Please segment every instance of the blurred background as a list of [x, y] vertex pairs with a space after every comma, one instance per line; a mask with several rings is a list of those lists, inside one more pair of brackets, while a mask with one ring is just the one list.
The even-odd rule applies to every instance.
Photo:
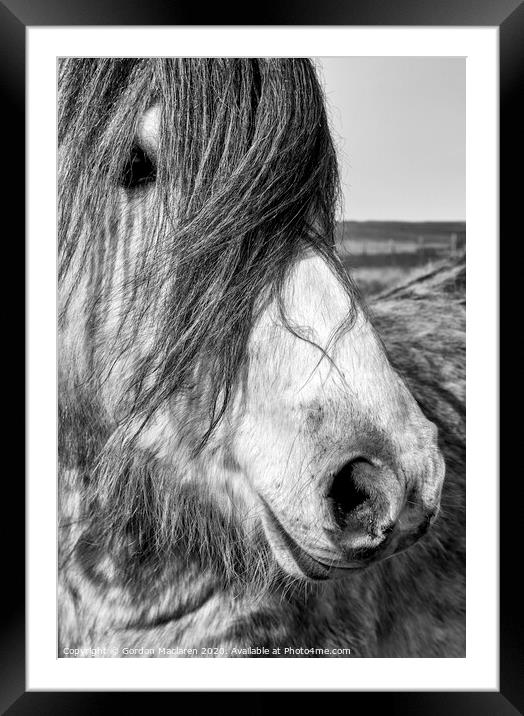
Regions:
[[465, 217], [465, 58], [393, 57], [334, 57], [315, 60], [326, 95], [330, 124], [337, 148], [341, 172], [342, 194], [337, 227], [337, 243], [343, 260], [366, 297], [375, 295], [465, 253], [466, 226]]

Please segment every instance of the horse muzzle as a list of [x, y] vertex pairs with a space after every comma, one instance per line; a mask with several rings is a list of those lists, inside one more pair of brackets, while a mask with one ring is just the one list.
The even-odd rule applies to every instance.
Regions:
[[324, 497], [327, 513], [320, 537], [309, 541], [303, 530], [298, 540], [265, 501], [265, 526], [280, 562], [293, 563], [294, 572], [313, 580], [328, 579], [347, 575], [348, 570], [358, 570], [408, 549], [424, 536], [438, 515], [444, 470], [443, 460], [440, 456], [432, 462], [434, 474], [426, 475], [426, 481], [408, 480], [398, 472], [382, 464], [374, 464], [363, 458], [358, 458], [345, 465], [333, 478]]
[[358, 458], [345, 465], [334, 477], [326, 496], [330, 504], [334, 525], [325, 529], [326, 535], [349, 567], [366, 565], [405, 550], [418, 541], [427, 531], [438, 515], [445, 468], [440, 452], [436, 451], [423, 479], [408, 478], [403, 470], [394, 470], [383, 464], [374, 464], [363, 458]]

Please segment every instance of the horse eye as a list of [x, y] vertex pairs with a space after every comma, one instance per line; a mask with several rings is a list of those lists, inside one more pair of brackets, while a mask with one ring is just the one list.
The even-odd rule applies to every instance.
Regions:
[[138, 144], [134, 144], [131, 149], [130, 155], [121, 174], [120, 185], [127, 189], [133, 189], [155, 181], [156, 175], [156, 169], [148, 155]]

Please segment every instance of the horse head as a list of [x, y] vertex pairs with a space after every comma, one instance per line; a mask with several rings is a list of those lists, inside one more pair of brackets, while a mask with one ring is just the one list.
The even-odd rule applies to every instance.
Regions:
[[[390, 362], [359, 295], [336, 257], [333, 235], [337, 182], [336, 162], [321, 91], [312, 65], [306, 60], [243, 60], [68, 61], [63, 70], [61, 234], [62, 295], [62, 392], [71, 396], [80, 381], [97, 397], [100, 420], [108, 428], [92, 480], [97, 497], [122, 523], [153, 516], [181, 539], [171, 513], [181, 518], [181, 489], [209, 502], [222, 518], [221, 531], [235, 524], [236, 535], [252, 540], [289, 575], [314, 580], [343, 575], [408, 548], [424, 534], [437, 515], [445, 470], [435, 426], [427, 419]], [[128, 466], [139, 461], [155, 468], [131, 471]]]

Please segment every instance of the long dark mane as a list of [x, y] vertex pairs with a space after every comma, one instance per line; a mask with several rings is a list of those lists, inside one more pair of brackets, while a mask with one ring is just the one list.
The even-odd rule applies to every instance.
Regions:
[[[337, 164], [324, 109], [324, 98], [311, 62], [303, 59], [73, 59], [61, 63], [59, 82], [59, 140], [61, 159], [59, 206], [60, 276], [66, 276], [74, 261], [76, 285], [83, 271], [92, 272], [92, 312], [100, 305], [103, 276], [110, 269], [107, 230], [133, 149], [139, 120], [147, 108], [157, 103], [162, 113], [154, 183], [154, 210], [148, 220], [152, 230], [144, 237], [139, 264], [129, 281], [135, 301], [147, 305], [168, 288], [153, 346], [134, 377], [135, 402], [132, 410], [147, 417], [172, 394], [199, 384], [198, 366], [205, 366], [205, 378], [209, 387], [210, 427], [203, 440], [224, 413], [246, 355], [246, 345], [262, 297], [280, 299], [284, 279], [294, 260], [308, 248], [323, 255], [349, 289], [349, 283], [333, 253], [334, 210], [338, 189]], [[90, 226], [89, 240], [82, 242], [80, 238], [84, 226]], [[154, 369], [154, 381], [146, 382]]]
[[[225, 572], [239, 574], [268, 562], [263, 543], [249, 551], [233, 521], [226, 526], [201, 488], [179, 488], [153, 457], [135, 450], [136, 425], [143, 426], [161, 404], [174, 395], [185, 396], [196, 410], [195, 392], [205, 392], [205, 420], [196, 425], [195, 415], [183, 418], [197, 436], [196, 451], [202, 448], [224, 414], [246, 362], [247, 341], [260, 309], [275, 299], [289, 330], [301, 331], [287, 321], [282, 296], [286, 275], [307, 249], [323, 256], [349, 292], [354, 290], [334, 252], [334, 215], [338, 192], [337, 164], [324, 107], [324, 97], [311, 61], [301, 59], [67, 59], [59, 66], [59, 278], [68, 288], [62, 315], [83, 278], [87, 277], [88, 340], [96, 347], [96, 330], [104, 319], [106, 287], [123, 234], [112, 230], [124, 199], [147, 203], [148, 230], [141, 240], [140, 252], [121, 289], [133, 320], [133, 332], [118, 335], [121, 354], [143, 339], [142, 315], [161, 297], [161, 308], [147, 355], [137, 364], [125, 393], [134, 399], [120, 411], [117, 424], [105, 424], [103, 410], [96, 403], [101, 377], [93, 360], [89, 381], [75, 386], [74, 393], [59, 396], [61, 464], [78, 469], [85, 492], [81, 519], [102, 526], [113, 542], [129, 545], [139, 557], [176, 545], [181, 552], [207, 554], [215, 565], [226, 559]], [[154, 174], [147, 186], [130, 186], [129, 177], [140, 119], [153, 104], [160, 108], [161, 121], [156, 159], [142, 156]]]

